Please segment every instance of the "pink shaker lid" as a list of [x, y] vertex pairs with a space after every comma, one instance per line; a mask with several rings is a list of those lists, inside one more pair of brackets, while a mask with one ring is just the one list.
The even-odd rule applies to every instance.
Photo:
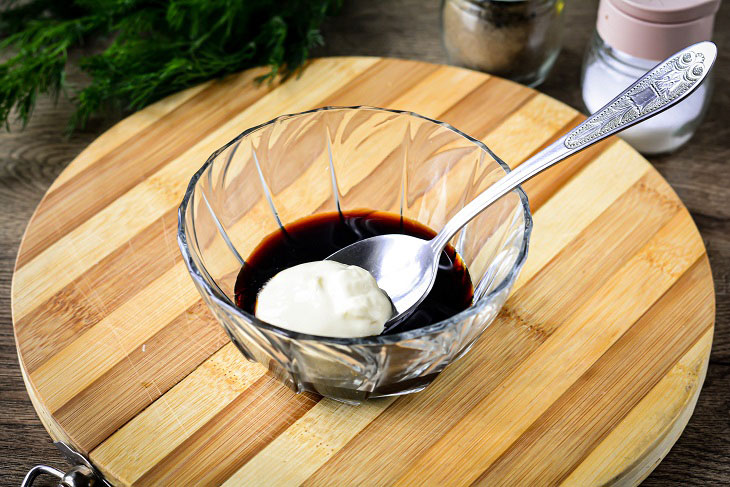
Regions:
[[691, 44], [706, 40], [711, 40], [715, 15], [721, 0], [600, 0], [597, 22], [597, 30], [602, 39], [614, 48], [636, 57], [653, 60], [661, 60]]

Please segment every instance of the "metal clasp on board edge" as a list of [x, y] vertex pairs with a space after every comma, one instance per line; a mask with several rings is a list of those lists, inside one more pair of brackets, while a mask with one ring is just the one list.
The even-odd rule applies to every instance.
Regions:
[[98, 470], [91, 464], [89, 460], [75, 450], [64, 442], [54, 442], [54, 444], [59, 450], [64, 457], [73, 467], [66, 472], [63, 472], [55, 468], [44, 465], [37, 465], [30, 469], [21, 483], [21, 487], [31, 487], [37, 477], [44, 474], [55, 476], [59, 481], [59, 487], [111, 487]]

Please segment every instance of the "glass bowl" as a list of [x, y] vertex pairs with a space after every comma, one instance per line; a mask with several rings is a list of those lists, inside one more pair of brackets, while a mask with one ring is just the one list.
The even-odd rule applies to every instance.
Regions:
[[449, 364], [464, 354], [497, 316], [525, 260], [532, 223], [527, 197], [520, 187], [501, 199], [466, 226], [451, 242], [467, 264], [474, 286], [474, 301], [468, 309], [444, 321], [401, 333], [357, 338], [334, 338], [302, 334], [273, 326], [236, 307], [233, 288], [241, 265], [265, 236], [294, 221], [318, 212], [364, 209], [390, 211], [418, 221], [436, 230], [475, 196], [510, 169], [483, 144], [447, 124], [409, 112], [369, 107], [328, 107], [284, 116], [247, 130], [212, 154], [190, 182], [178, 213], [178, 244], [197, 289], [235, 344], [248, 359], [265, 365], [276, 377], [296, 392], [310, 391], [339, 400], [355, 403], [370, 398], [410, 393], [422, 390]]

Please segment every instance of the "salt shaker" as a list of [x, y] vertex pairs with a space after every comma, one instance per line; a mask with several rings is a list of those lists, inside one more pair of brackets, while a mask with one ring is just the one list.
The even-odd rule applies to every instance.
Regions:
[[[661, 60], [689, 45], [705, 40], [711, 40], [715, 15], [721, 0], [600, 0], [595, 34], [587, 49], [583, 65], [581, 86], [583, 101], [589, 113], [593, 113], [608, 102]], [[712, 81], [711, 76], [690, 96], [680, 104], [623, 132], [620, 136], [643, 154], [651, 155], [672, 152], [687, 142], [693, 135], [699, 125], [710, 102], [712, 91]]]

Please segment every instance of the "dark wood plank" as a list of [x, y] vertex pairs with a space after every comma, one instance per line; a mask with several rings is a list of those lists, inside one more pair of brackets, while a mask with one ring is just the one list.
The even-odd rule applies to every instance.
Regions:
[[[708, 375], [694, 415], [676, 445], [645, 483], [650, 486], [721, 485], [730, 483], [730, 304], [730, 184], [728, 167], [730, 131], [730, 92], [718, 89], [705, 121], [692, 141], [677, 153], [649, 159], [673, 186], [690, 210], [704, 238], [712, 265], [717, 295], [716, 329]], [[20, 238], [36, 205], [57, 174], [85, 147], [115, 121], [114, 117], [94, 119], [88, 128], [67, 139], [61, 133], [72, 107], [64, 100], [55, 107], [48, 99], [41, 99], [29, 127], [22, 133], [16, 125], [11, 133], [0, 132], [0, 236], [0, 391], [0, 448], [3, 452], [2, 470], [9, 485], [17, 485], [29, 467], [40, 462], [63, 468], [65, 465], [36, 416], [25, 391], [17, 362], [13, 336], [9, 302], [11, 275]], [[325, 27], [326, 44], [317, 55], [365, 55], [392, 56], [436, 62], [447, 62], [440, 40], [438, 8], [440, 1], [402, 0], [390, 2], [370, 2], [366, 0], [348, 0], [340, 18]], [[582, 109], [578, 88], [583, 49], [592, 34], [597, 0], [567, 3], [565, 45], [554, 71], [540, 90], [577, 108]], [[724, 1], [717, 18], [715, 40], [721, 46], [730, 45], [730, 4]], [[730, 82], [730, 51], [721, 51], [715, 74], [716, 87]], [[80, 78], [72, 73], [72, 81]], [[35, 485], [55, 485], [41, 482]]]

